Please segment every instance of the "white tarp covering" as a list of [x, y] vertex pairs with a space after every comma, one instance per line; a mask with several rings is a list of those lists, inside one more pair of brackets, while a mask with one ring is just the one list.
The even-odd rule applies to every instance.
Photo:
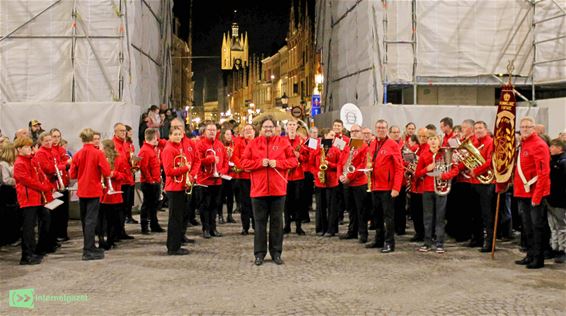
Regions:
[[[426, 83], [432, 78], [449, 83], [457, 81], [471, 84], [498, 83], [492, 75], [506, 73], [509, 60], [515, 61], [513, 75], [521, 77], [522, 83], [566, 82], [566, 19], [565, 15], [566, 0], [542, 0], [538, 1], [516, 0], [380, 0], [316, 0], [316, 49], [321, 52], [325, 84], [323, 104], [326, 111], [338, 110], [341, 104], [350, 102], [363, 106], [383, 103], [383, 84], [399, 84]], [[413, 12], [416, 20], [413, 26]]]
[[0, 102], [107, 102], [118, 101], [145, 106], [167, 102], [170, 82], [170, 60], [169, 55], [172, 1], [165, 0], [7, 0], [0, 2]]
[[103, 139], [113, 137], [113, 124], [120, 122], [133, 127], [134, 134], [134, 143], [137, 144], [137, 135], [139, 119], [141, 113], [140, 107], [122, 102], [62, 102], [58, 103], [46, 102], [39, 103], [31, 102], [21, 102], [0, 104], [0, 124], [3, 134], [11, 138], [19, 128], [28, 128], [28, 122], [33, 119], [38, 119], [42, 124], [42, 128], [47, 131], [54, 127], [61, 130], [63, 138], [69, 142], [69, 148], [73, 153], [82, 147], [79, 134], [83, 128], [88, 127], [100, 132]]

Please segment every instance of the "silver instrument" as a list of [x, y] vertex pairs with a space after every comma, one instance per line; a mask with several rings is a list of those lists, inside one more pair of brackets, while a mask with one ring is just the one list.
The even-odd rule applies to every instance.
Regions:
[[60, 169], [58, 167], [56, 158], [53, 158], [56, 172], [57, 180], [57, 190], [60, 192], [62, 192], [66, 190], [62, 177], [62, 173]]
[[107, 177], [108, 187], [107, 195], [111, 195], [123, 193], [123, 191], [118, 191], [114, 190], [111, 179], [110, 177]]
[[215, 158], [213, 174], [212, 176], [218, 178], [216, 177], [220, 177], [220, 173], [219, 175], [216, 164], [216, 158], [217, 156], [215, 151], [213, 151], [215, 150], [211, 148], [206, 150], [206, 153], [211, 152], [212, 152]]
[[[451, 169], [452, 165], [452, 157], [453, 149], [449, 147], [444, 147], [439, 149], [439, 151], [433, 155], [433, 161], [435, 165], [434, 171], [431, 173], [434, 177], [434, 190], [437, 195], [441, 196], [445, 196], [450, 192], [451, 188], [451, 180], [443, 180], [441, 177], [443, 173], [447, 172]], [[439, 152], [442, 156], [442, 160], [436, 161], [436, 157]]]

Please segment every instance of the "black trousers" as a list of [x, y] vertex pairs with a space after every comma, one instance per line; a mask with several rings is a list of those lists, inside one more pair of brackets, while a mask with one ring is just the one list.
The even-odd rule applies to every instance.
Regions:
[[51, 225], [52, 234], [57, 238], [67, 238], [68, 234], [67, 229], [68, 231], [69, 211], [69, 190], [65, 190], [61, 193], [64, 195], [60, 198], [64, 203], [59, 206], [55, 209], [51, 211], [51, 216], [52, 220]]
[[22, 215], [19, 209], [15, 187], [7, 185], [0, 185], [0, 245], [11, 244], [21, 238], [22, 232]]
[[95, 233], [98, 217], [100, 202], [99, 198], [80, 198], [79, 201], [81, 222], [82, 226], [84, 242], [83, 249], [83, 254], [92, 254], [95, 250]]
[[339, 217], [337, 198], [338, 200], [338, 187], [330, 188], [319, 188], [315, 188], [316, 210], [316, 222], [315, 229], [317, 233], [325, 233], [334, 234], [338, 233], [338, 215]]
[[237, 181], [239, 189], [241, 206], [240, 207], [242, 227], [243, 230], [248, 231], [250, 227], [250, 222], [253, 221], [252, 203], [251, 199], [250, 194], [251, 183], [249, 179], [239, 179]]
[[411, 215], [413, 222], [415, 232], [415, 236], [419, 238], [424, 238], [424, 232], [423, 213], [422, 194], [411, 192], [410, 195], [410, 203]]
[[122, 185], [123, 197], [123, 205], [124, 215], [123, 213], [124, 218], [131, 218], [132, 216], [132, 208], [134, 204], [135, 185]]
[[186, 204], [186, 200], [187, 196], [184, 191], [167, 191], [167, 193], [169, 204], [169, 214], [167, 234], [167, 241], [166, 243], [168, 251], [177, 251], [181, 247], [181, 243], [183, 239], [185, 233], [184, 214], [184, 209]]
[[199, 191], [199, 195], [200, 200], [199, 207], [202, 226], [202, 230], [212, 232], [216, 231], [216, 221], [217, 211], [218, 205], [220, 201], [220, 195], [221, 185], [211, 185], [207, 187], [201, 187]]
[[373, 191], [372, 194], [374, 206], [374, 210], [376, 211], [375, 224], [376, 222], [376, 234], [375, 241], [379, 243], [382, 241], [391, 245], [395, 245], [394, 232], [394, 200], [391, 196], [391, 191]]
[[338, 219], [339, 222], [342, 222], [344, 218], [344, 214], [347, 206], [345, 201], [344, 199], [344, 195], [343, 190], [344, 192], [344, 187], [342, 183], [340, 181], [336, 190], [337, 197], [336, 201], [337, 205]]
[[106, 241], [111, 244], [115, 243], [119, 238], [122, 227], [120, 221], [119, 215], [119, 211], [122, 207], [121, 203], [115, 204], [105, 204], [101, 203], [99, 209], [98, 222], [96, 232], [99, 237], [99, 242], [104, 241], [104, 237], [106, 234]]
[[394, 199], [395, 225], [395, 233], [398, 235], [404, 235], [406, 227], [406, 208], [407, 194], [405, 188], [406, 187], [402, 187], [400, 191], [398, 196]]
[[21, 258], [24, 260], [30, 258], [34, 253], [36, 248], [35, 227], [37, 222], [38, 214], [43, 206], [36, 206], [34, 207], [25, 207], [20, 209], [22, 216], [21, 248], [22, 252]]
[[545, 233], [544, 233], [546, 222], [545, 223], [546, 214], [544, 211], [544, 198], [538, 206], [532, 206], [530, 198], [518, 198], [518, 204], [519, 212], [521, 216], [524, 234], [526, 235], [526, 240], [527, 254], [530, 258], [542, 261], [544, 260], [544, 245], [549, 242], [544, 238]]
[[283, 211], [285, 203], [285, 196], [268, 196], [264, 197], [252, 198], [252, 207], [254, 215], [255, 224], [254, 243], [254, 255], [257, 257], [265, 257], [268, 249], [267, 224], [269, 220], [269, 252], [272, 258], [282, 253], [283, 239]]
[[364, 205], [364, 201], [366, 194], [367, 185], [362, 185], [360, 186], [351, 186], [344, 190], [345, 194], [350, 196], [345, 196], [345, 200], [350, 200], [349, 224], [348, 229], [348, 235], [355, 237], [363, 237], [367, 238], [368, 234], [367, 216], [366, 205]]
[[49, 250], [55, 247], [56, 243], [56, 238], [52, 231], [51, 224], [52, 223], [50, 211], [51, 211], [44, 207], [40, 207], [38, 213], [39, 237], [36, 251], [41, 252]]
[[284, 216], [285, 214], [285, 226], [290, 227], [291, 222], [296, 221], [297, 228], [301, 227], [301, 223], [303, 218], [301, 216], [303, 212], [301, 209], [305, 206], [301, 202], [304, 200], [301, 194], [303, 189], [303, 180], [294, 180], [292, 181], [288, 181], [287, 186], [287, 195], [285, 201]]
[[196, 209], [200, 200], [201, 193], [202, 187], [194, 187], [191, 195], [186, 195], [185, 202], [185, 206], [183, 214], [184, 232], [186, 233], [188, 227], [189, 221], [196, 220]]
[[305, 215], [306, 215], [305, 219], [310, 219], [309, 213], [308, 212], [312, 210], [313, 210], [312, 204], [314, 192], [314, 177], [312, 173], [308, 172], [304, 172], [305, 177], [303, 181], [303, 190], [301, 195], [304, 197], [304, 202]]
[[221, 191], [220, 196], [220, 201], [218, 204], [217, 214], [221, 217], [223, 216], [223, 204], [226, 203], [227, 213], [228, 216], [232, 216], [234, 201], [234, 197], [233, 182], [235, 182], [235, 179], [229, 180], [222, 179]]
[[141, 183], [141, 189], [143, 193], [143, 202], [140, 211], [140, 222], [142, 229], [147, 229], [149, 222], [152, 228], [156, 228], [159, 226], [157, 216], [157, 210], [159, 201], [160, 187], [158, 183], [153, 184], [151, 183]]
[[493, 235], [494, 215], [494, 210], [493, 199], [495, 192], [495, 186], [492, 184], [472, 184], [471, 186], [477, 197], [479, 201], [480, 206], [481, 230], [480, 235], [481, 240], [484, 240], [487, 246], [491, 247]]
[[[479, 202], [473, 197], [470, 183], [453, 181], [451, 191], [448, 195], [446, 210], [446, 233], [460, 242], [471, 239], [472, 234], [472, 214], [474, 207]], [[474, 223], [477, 228], [477, 221], [477, 219]], [[475, 234], [478, 234], [477, 229]]]

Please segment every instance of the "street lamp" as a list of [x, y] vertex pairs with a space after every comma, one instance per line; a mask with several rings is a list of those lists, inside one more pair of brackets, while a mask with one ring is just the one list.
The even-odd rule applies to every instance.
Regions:
[[285, 109], [288, 107], [288, 98], [285, 92], [284, 92], [282, 96], [281, 97], [282, 108]]

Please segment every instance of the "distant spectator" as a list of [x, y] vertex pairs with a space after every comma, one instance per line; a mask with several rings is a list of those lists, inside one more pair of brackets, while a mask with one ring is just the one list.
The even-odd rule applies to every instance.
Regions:
[[37, 141], [38, 137], [44, 130], [42, 129], [41, 122], [35, 119], [32, 119], [28, 124], [29, 129], [31, 137], [34, 142]]
[[152, 105], [149, 109], [148, 113], [148, 117], [149, 119], [147, 124], [149, 128], [155, 128], [159, 129], [160, 128], [162, 124], [161, 119], [159, 115], [159, 109], [156, 105]]
[[165, 112], [161, 112], [163, 113], [160, 113], [160, 116], [162, 124], [159, 130], [160, 135], [162, 135], [162, 138], [168, 139], [168, 137], [171, 125], [171, 120], [167, 117]]
[[23, 128], [17, 130], [14, 137], [14, 142], [17, 138], [26, 136], [31, 138], [31, 135], [29, 129]]
[[144, 135], [145, 131], [148, 127], [148, 123], [149, 119], [147, 111], [145, 114], [144, 112], [141, 116], [138, 132], [138, 140], [140, 149], [144, 142]]

